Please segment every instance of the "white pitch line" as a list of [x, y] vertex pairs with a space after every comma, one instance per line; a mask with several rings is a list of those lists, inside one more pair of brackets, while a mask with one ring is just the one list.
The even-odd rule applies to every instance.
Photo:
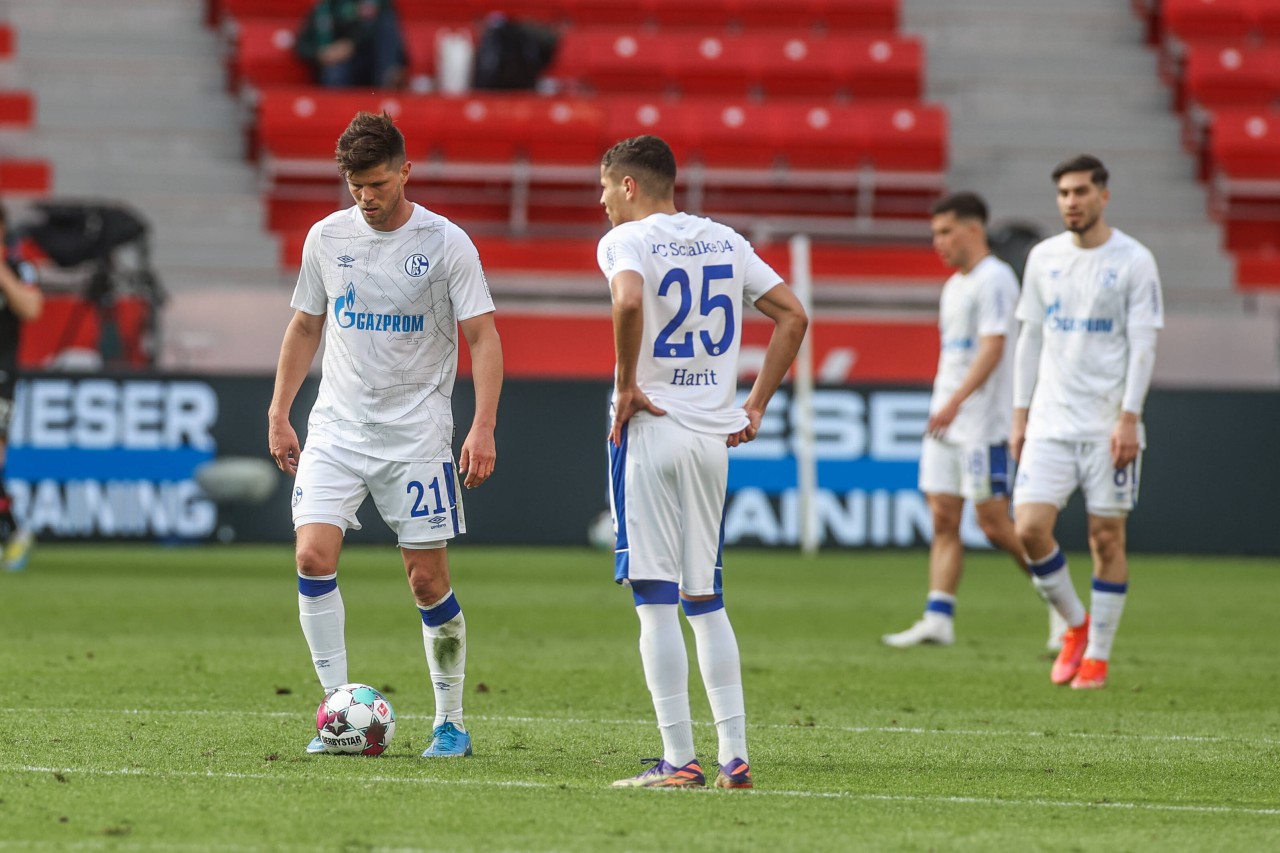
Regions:
[[[721, 796], [774, 797], [889, 802], [1076, 809], [1084, 808], [1263, 816], [1280, 816], [1280, 808], [1261, 808], [1215, 805], [1097, 801], [1075, 801], [947, 796], [874, 794], [843, 791], [804, 791], [757, 789], [748, 794], [734, 794], [710, 790]], [[252, 780], [312, 783], [312, 778], [272, 774], [235, 772], [152, 771], [135, 768], [105, 769], [64, 767], [60, 768], [23, 765], [0, 766], [2, 770], [16, 772], [78, 774], [112, 777], [170, 778]], [[378, 776], [366, 776], [354, 781], [364, 784], [391, 784], [456, 786], [550, 790], [573, 788], [584, 791], [604, 791], [603, 787], [520, 781], [409, 778]]]
[[[751, 727], [793, 732], [806, 731], [844, 732], [854, 734], [908, 734], [974, 737], [998, 737], [1063, 738], [1104, 741], [1123, 740], [1174, 743], [1202, 743], [1251, 745], [1280, 745], [1280, 739], [1267, 737], [1133, 734], [1097, 732], [985, 730], [892, 726], [839, 726], [822, 724], [800, 725], [773, 724], [755, 724]], [[467, 719], [492, 722], [567, 725], [654, 726], [653, 720], [635, 719], [600, 719], [489, 715], [471, 715]], [[133, 716], [217, 716], [244, 715], [244, 710], [188, 709], [153, 710], [149, 709], [109, 709], [96, 707], [89, 711], [73, 709], [45, 709], [45, 713], [79, 714], [92, 712], [95, 716], [109, 713]], [[258, 712], [255, 716], [282, 718], [308, 717], [304, 712]], [[415, 720], [434, 719], [433, 714], [396, 714], [397, 720]], [[0, 708], [0, 713], [29, 713], [30, 709]], [[694, 726], [711, 727], [711, 723], [695, 721]]]

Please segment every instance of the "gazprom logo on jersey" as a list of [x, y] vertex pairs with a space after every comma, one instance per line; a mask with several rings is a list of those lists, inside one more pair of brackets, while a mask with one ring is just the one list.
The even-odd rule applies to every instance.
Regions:
[[192, 478], [197, 466], [215, 457], [216, 445], [212, 432], [219, 410], [217, 393], [202, 381], [94, 378], [38, 378], [18, 382], [15, 414], [11, 427], [7, 473], [17, 515], [34, 532], [64, 538], [131, 538], [202, 539], [214, 533], [218, 510]]
[[1061, 300], [1057, 299], [1047, 307], [1045, 314], [1045, 324], [1049, 330], [1071, 333], [1101, 333], [1108, 334], [1112, 332], [1114, 323], [1113, 318], [1066, 317], [1061, 314]]
[[[820, 541], [839, 546], [914, 546], [930, 540], [933, 532], [927, 500], [917, 487], [921, 439], [928, 419], [930, 392], [911, 390], [861, 391], [841, 388], [816, 390], [813, 399], [813, 429], [818, 485], [814, 503]], [[731, 449], [724, 531], [726, 544], [794, 545], [799, 541], [800, 523], [796, 460], [798, 408], [786, 390], [780, 390], [772, 401], [754, 441]], [[971, 515], [961, 527], [966, 544], [981, 546], [987, 544]], [[739, 392], [739, 405], [745, 400], [746, 391]]]
[[427, 257], [419, 253], [415, 253], [407, 258], [404, 265], [405, 272], [412, 277], [420, 277], [428, 271], [430, 265]]
[[361, 331], [386, 332], [423, 332], [425, 328], [425, 314], [409, 315], [355, 311], [356, 297], [354, 283], [348, 282], [346, 292], [334, 300], [333, 310], [335, 321], [340, 328], [354, 328]]

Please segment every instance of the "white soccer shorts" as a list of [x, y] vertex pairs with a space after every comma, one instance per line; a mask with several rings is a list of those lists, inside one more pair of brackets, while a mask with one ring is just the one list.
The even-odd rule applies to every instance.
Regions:
[[1028, 440], [1024, 446], [1014, 489], [1014, 504], [1035, 503], [1051, 504], [1061, 510], [1077, 487], [1083, 492], [1087, 513], [1095, 516], [1116, 517], [1127, 515], [1137, 506], [1141, 468], [1141, 450], [1133, 462], [1118, 470], [1112, 465], [1110, 441], [1074, 442], [1046, 439]]
[[387, 461], [329, 444], [308, 444], [301, 453], [292, 496], [292, 512], [295, 529], [308, 523], [328, 523], [345, 531], [361, 529], [356, 513], [367, 496], [371, 496], [381, 517], [396, 534], [400, 547], [416, 548], [450, 539], [466, 530], [462, 503], [455, 465], [450, 461]]
[[693, 431], [663, 417], [637, 416], [627, 423], [622, 447], [609, 446], [612, 478], [611, 503], [617, 539], [615, 579], [619, 582], [646, 580], [676, 582], [687, 596], [720, 594], [720, 574], [723, 534], [723, 519], [728, 469], [727, 437]]
[[927, 494], [958, 495], [977, 503], [996, 498], [1009, 496], [1011, 483], [1010, 474], [1011, 462], [1007, 444], [964, 446], [926, 435], [922, 443], [918, 480], [919, 490]]

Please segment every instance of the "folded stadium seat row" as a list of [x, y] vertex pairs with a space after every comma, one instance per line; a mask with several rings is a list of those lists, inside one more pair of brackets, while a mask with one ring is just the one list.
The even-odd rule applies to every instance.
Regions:
[[0, 159], [0, 194], [7, 196], [44, 196], [52, 190], [52, 170], [48, 161], [36, 159]]
[[[924, 54], [918, 38], [894, 35], [839, 34], [815, 36], [803, 31], [725, 34], [683, 31], [658, 34], [576, 27], [563, 32], [554, 63], [546, 75], [568, 88], [594, 89], [603, 92], [670, 91], [691, 94], [747, 94], [754, 91], [766, 96], [830, 96], [919, 98], [922, 84]], [[296, 24], [288, 19], [256, 19], [243, 22], [235, 28], [230, 52], [229, 73], [231, 88], [310, 84], [311, 70], [293, 54]], [[436, 35], [445, 28], [437, 20], [405, 23], [405, 37], [410, 59], [409, 76], [434, 75]]]
[[1251, 38], [1267, 40], [1280, 39], [1280, 4], [1272, 0], [1164, 0], [1160, 12], [1164, 38], [1171, 37], [1185, 43], [1216, 39], [1240, 39]]
[[[855, 29], [888, 32], [897, 28], [900, 0], [705, 0], [511, 0], [455, 0], [446, 4], [433, 0], [398, 0], [397, 9], [403, 21], [427, 20], [450, 24], [467, 24], [481, 19], [495, 10], [514, 18], [525, 18], [551, 23], [620, 25], [689, 26], [722, 28], [726, 26], [803, 28], [819, 27], [831, 30]], [[240, 21], [255, 18], [291, 18], [299, 21], [311, 6], [311, 0], [208, 0], [208, 23], [217, 25], [231, 19]]]
[[740, 95], [755, 93], [768, 97], [791, 96], [830, 96], [919, 98], [922, 89], [923, 51], [918, 38], [897, 35], [837, 34], [814, 36], [792, 30], [724, 34], [693, 31], [646, 33], [635, 30], [606, 30], [594, 28], [573, 28], [564, 33], [548, 76], [572, 84], [577, 83], [601, 92], [657, 92]]
[[14, 32], [10, 25], [4, 22], [0, 22], [0, 61], [10, 59], [15, 53], [16, 41]]
[[258, 130], [260, 149], [277, 161], [331, 161], [334, 141], [357, 110], [385, 110], [396, 117], [407, 138], [412, 159], [431, 157], [460, 163], [529, 161], [535, 164], [594, 164], [604, 149], [618, 139], [644, 132], [659, 133], [671, 143], [681, 160], [715, 168], [847, 170], [867, 167], [885, 171], [937, 172], [945, 168], [947, 118], [942, 107], [911, 101], [874, 101], [843, 104], [830, 102], [788, 100], [759, 103], [716, 99], [617, 97], [607, 99], [559, 98], [485, 93], [458, 98], [430, 95], [382, 95], [307, 89], [269, 89], [260, 93]]

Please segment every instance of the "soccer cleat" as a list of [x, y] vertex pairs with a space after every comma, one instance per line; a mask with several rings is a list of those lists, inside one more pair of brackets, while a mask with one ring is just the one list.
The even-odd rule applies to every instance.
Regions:
[[1100, 689], [1106, 686], [1108, 667], [1108, 661], [1089, 658], [1084, 658], [1078, 672], [1070, 684], [1071, 688], [1077, 690]]
[[321, 754], [326, 753], [326, 749], [322, 740], [319, 736], [315, 736], [305, 748], [306, 754]]
[[713, 785], [718, 788], [735, 789], [748, 789], [753, 788], [752, 778], [748, 763], [742, 759], [734, 758], [726, 765], [721, 765]]
[[5, 568], [9, 571], [22, 571], [26, 566], [35, 540], [33, 535], [29, 530], [19, 529], [11, 534], [6, 541], [3, 553]]
[[1052, 683], [1061, 685], [1070, 683], [1080, 669], [1088, 639], [1089, 618], [1086, 613], [1085, 621], [1079, 626], [1068, 628], [1063, 637], [1063, 644], [1051, 671], [1051, 679]]
[[437, 757], [459, 757], [472, 755], [472, 741], [469, 733], [461, 730], [451, 722], [447, 720], [433, 729], [433, 739], [429, 747], [422, 753], [422, 757], [432, 758]]
[[882, 635], [881, 640], [883, 644], [898, 648], [905, 648], [923, 644], [930, 644], [948, 646], [954, 644], [954, 625], [951, 619], [944, 618], [930, 619], [925, 618], [916, 622], [909, 628], [899, 633]]
[[656, 758], [641, 759], [642, 763], [649, 763], [653, 765], [635, 777], [618, 780], [612, 783], [612, 787], [624, 788], [631, 787], [662, 787], [667, 788], [706, 787], [705, 776], [699, 763], [696, 759], [678, 768], [662, 759]]
[[1055, 653], [1061, 651], [1063, 640], [1063, 635], [1068, 627], [1066, 621], [1051, 603], [1048, 607], [1049, 619], [1049, 631], [1046, 649]]

